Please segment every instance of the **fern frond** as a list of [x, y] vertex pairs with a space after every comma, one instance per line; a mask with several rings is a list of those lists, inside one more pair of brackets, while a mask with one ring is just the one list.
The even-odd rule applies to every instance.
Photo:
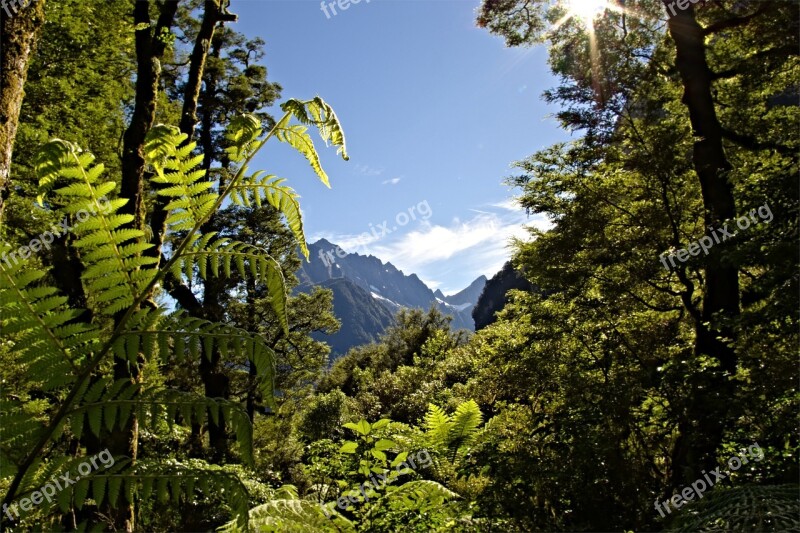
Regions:
[[91, 297], [90, 301], [99, 314], [111, 315], [129, 307], [156, 273], [151, 270], [142, 268], [157, 262], [155, 258], [141, 256], [141, 252], [151, 247], [144, 239], [144, 231], [123, 227], [134, 219], [131, 215], [117, 215], [116, 211], [128, 200], [105, 201], [105, 196], [117, 187], [113, 181], [102, 182], [98, 180], [103, 172], [103, 165], [93, 166], [94, 156], [64, 141], [55, 140], [46, 144], [36, 157], [36, 167], [42, 199], [46, 193], [53, 193], [53, 198], [61, 204], [60, 212], [75, 216], [76, 222], [70, 231], [79, 238], [73, 245], [81, 251], [81, 260], [85, 267], [82, 278]]
[[368, 519], [377, 511], [388, 506], [391, 510], [422, 513], [429, 509], [439, 507], [451, 500], [459, 499], [461, 496], [437, 482], [428, 480], [408, 481], [400, 486], [388, 486], [386, 491], [375, 504], [370, 507], [364, 518]]
[[286, 180], [260, 171], [247, 178], [243, 178], [240, 185], [232, 186], [231, 199], [239, 205], [250, 207], [253, 203], [260, 208], [262, 204], [262, 196], [270, 205], [284, 216], [305, 258], [310, 259], [303, 228], [302, 216], [297, 198], [299, 197], [291, 187], [281, 185]]
[[209, 359], [215, 349], [224, 357], [242, 357], [255, 366], [259, 389], [265, 402], [269, 405], [274, 405], [275, 353], [263, 337], [230, 325], [216, 323], [190, 316], [180, 310], [159, 321], [154, 320], [155, 311], [140, 311], [132, 320], [132, 328], [120, 336], [113, 347], [119, 358], [130, 357], [140, 349], [150, 353], [158, 352], [163, 364], [183, 363], [188, 353], [195, 361], [202, 355]]
[[[42, 503], [43, 511], [54, 510], [56, 506], [65, 514], [74, 509], [81, 509], [90, 497], [97, 506], [104, 503], [114, 508], [128, 502], [147, 500], [154, 498], [163, 503], [196, 500], [195, 490], [207, 495], [217, 494], [223, 496], [239, 518], [239, 527], [247, 529], [249, 494], [244, 484], [235, 472], [197, 460], [192, 460], [186, 463], [172, 461], [167, 464], [148, 461], [138, 461], [134, 467], [126, 458], [117, 458], [110, 468], [92, 472], [89, 476], [83, 477], [76, 483], [65, 487], [57, 493], [56, 500]], [[60, 472], [72, 472], [71, 480], [75, 479], [76, 465], [87, 461], [86, 457], [74, 459], [69, 463], [71, 467]]]
[[404, 502], [405, 504], [418, 505], [423, 502], [429, 505], [438, 505], [449, 500], [460, 498], [460, 495], [448, 489], [440, 483], [429, 480], [416, 480], [407, 482], [397, 487], [387, 487], [387, 493], [382, 497], [394, 502], [399, 500]]
[[775, 532], [800, 531], [800, 517], [797, 512], [800, 507], [800, 492], [797, 485], [779, 485], [757, 486], [753, 485], [730, 488], [718, 487], [706, 494], [704, 498], [690, 503], [688, 507], [675, 516], [674, 527], [668, 530], [675, 532], [701, 532], [708, 533], [715, 532]]
[[473, 399], [458, 405], [456, 411], [452, 417], [452, 426], [450, 430], [448, 438], [450, 448], [453, 454], [453, 460], [458, 449], [472, 444], [482, 423], [482, 415], [479, 407]]
[[289, 144], [304, 156], [308, 161], [310, 165], [325, 186], [330, 188], [329, 178], [321, 165], [320, 159], [310, 135], [306, 133], [307, 127], [300, 125], [287, 125], [277, 130], [276, 137], [282, 142]]
[[240, 163], [251, 157], [260, 148], [263, 143], [257, 139], [263, 134], [263, 129], [258, 118], [250, 114], [237, 115], [231, 122], [226, 129], [225, 136], [230, 145], [225, 151], [229, 158], [236, 163]]
[[157, 175], [151, 181], [162, 185], [157, 194], [170, 198], [169, 202], [164, 208], [168, 213], [166, 222], [171, 231], [187, 231], [193, 229], [199, 221], [205, 220], [210, 214], [218, 200], [218, 194], [213, 190], [213, 183], [205, 179], [206, 171], [199, 167], [203, 161], [203, 155], [193, 155], [196, 143], [181, 144], [188, 137], [175, 126], [157, 125], [151, 129], [147, 136], [144, 147], [146, 162], [150, 164]]
[[426, 438], [431, 445], [445, 447], [448, 445], [450, 431], [453, 424], [449, 415], [441, 408], [433, 404], [429, 404], [427, 413], [424, 418], [424, 425], [426, 429]]
[[[26, 260], [10, 265], [0, 262], [0, 325], [4, 334], [13, 340], [16, 361], [24, 365], [32, 384], [44, 390], [53, 390], [71, 383], [83, 361], [83, 356], [98, 343], [99, 331], [92, 325], [73, 321], [82, 315], [83, 310], [70, 308], [67, 304], [67, 298], [59, 295], [56, 288], [34, 284], [46, 275], [38, 269], [30, 269]], [[9, 246], [0, 246], [0, 255], [8, 251]]]
[[0, 406], [0, 426], [2, 430], [0, 442], [0, 478], [14, 475], [18, 464], [31, 445], [40, 435], [43, 429], [43, 423], [24, 411], [22, 402], [1, 401]]
[[207, 279], [209, 272], [214, 276], [220, 276], [220, 267], [222, 267], [222, 275], [229, 278], [234, 265], [242, 278], [247, 278], [249, 274], [257, 281], [265, 285], [271, 300], [271, 305], [279, 319], [284, 332], [288, 332], [287, 299], [284, 276], [279, 263], [262, 248], [224, 238], [211, 241], [214, 233], [196, 237], [191, 246], [187, 247], [172, 265], [173, 274], [179, 277], [184, 273], [190, 280], [195, 266], [203, 278]]
[[[334, 510], [327, 511], [331, 518], [327, 517], [320, 504], [312, 501], [293, 498], [286, 499], [275, 499], [254, 508], [249, 511], [250, 532], [291, 532], [300, 533], [313, 532], [326, 533], [334, 531], [347, 532], [356, 532], [355, 525]], [[238, 526], [233, 520], [216, 531], [227, 533], [242, 533], [249, 531]]]
[[341, 154], [344, 160], [349, 160], [346, 149], [345, 137], [337, 116], [331, 106], [318, 96], [311, 100], [305, 101], [291, 99], [281, 105], [282, 110], [289, 112], [299, 121], [304, 124], [317, 126], [321, 137], [325, 143], [338, 147], [337, 155]]
[[[87, 393], [82, 404], [69, 411], [68, 415], [73, 423], [72, 428], [75, 437], [81, 438], [83, 431], [83, 423], [75, 423], [85, 416], [89, 423], [89, 429], [96, 436], [100, 436], [104, 427], [110, 431], [116, 426], [123, 428], [134, 414], [140, 427], [150, 428], [155, 432], [174, 427], [178, 413], [182, 418], [182, 424], [189, 426], [193, 424], [203, 425], [210, 419], [218, 423], [221, 414], [234, 431], [242, 459], [248, 465], [253, 465], [252, 446], [252, 427], [248, 414], [239, 403], [221, 399], [210, 398], [176, 390], [159, 388], [144, 389], [138, 384], [133, 384], [126, 380], [120, 380], [116, 382], [107, 379], [98, 381]], [[102, 392], [97, 394], [95, 388]]]

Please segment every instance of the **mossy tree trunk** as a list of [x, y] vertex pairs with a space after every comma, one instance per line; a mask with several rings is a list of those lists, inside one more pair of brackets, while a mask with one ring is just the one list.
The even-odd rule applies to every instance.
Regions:
[[15, 13], [12, 7], [0, 10], [0, 96], [0, 225], [2, 225], [4, 205], [10, 194], [11, 186], [10, 176], [13, 148], [16, 136], [29, 63], [45, 19], [45, 0], [37, 0], [25, 7], [20, 9]]

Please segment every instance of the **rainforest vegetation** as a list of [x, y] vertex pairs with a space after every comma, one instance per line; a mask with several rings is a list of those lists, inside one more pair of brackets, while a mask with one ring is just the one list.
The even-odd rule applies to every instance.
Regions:
[[[511, 267], [524, 283], [495, 299], [499, 313], [477, 332], [455, 331], [439, 310], [401, 309], [378, 342], [357, 347], [329, 363], [329, 346], [312, 333], [337, 331], [330, 290], [296, 291], [298, 267], [309, 258], [301, 202], [291, 184], [314, 175], [321, 186], [337, 187], [324, 162], [348, 157], [347, 118], [322, 96], [288, 94], [268, 75], [264, 41], [237, 33], [236, 0], [38, 0], [2, 12], [0, 131], [0, 482], [3, 531], [448, 531], [481, 532], [588, 531], [799, 531], [798, 396], [800, 13], [796, 0], [710, 0], [669, 13], [658, 0], [613, 0], [593, 23], [569, 14], [570, 3], [535, 0], [476, 0], [475, 26], [515, 47], [546, 47], [557, 84], [544, 95], [572, 140], [537, 151], [512, 166], [507, 190], [528, 213], [545, 215], [552, 225], [515, 244]], [[309, 163], [308, 175], [277, 178], [254, 160], [263, 147], [283, 144]], [[684, 490], [715, 471], [726, 474], [695, 499]], [[756, 446], [762, 453], [736, 469], [731, 460]], [[322, 55], [296, 67], [311, 70]], [[736, 235], [719, 240], [721, 227]]]

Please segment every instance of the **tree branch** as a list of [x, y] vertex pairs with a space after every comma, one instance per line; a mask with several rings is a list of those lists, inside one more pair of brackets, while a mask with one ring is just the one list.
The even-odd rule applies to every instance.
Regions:
[[742, 147], [752, 151], [765, 150], [774, 150], [781, 154], [788, 155], [792, 155], [796, 153], [796, 150], [781, 144], [759, 141], [754, 137], [748, 135], [740, 134], [723, 127], [721, 129], [723, 138], [731, 141]]
[[754, 12], [748, 15], [721, 20], [703, 29], [703, 35], [707, 36], [722, 30], [741, 26], [747, 23], [754, 18], [762, 14], [772, 7], [773, 4], [770, 0], [762, 3], [760, 7]]

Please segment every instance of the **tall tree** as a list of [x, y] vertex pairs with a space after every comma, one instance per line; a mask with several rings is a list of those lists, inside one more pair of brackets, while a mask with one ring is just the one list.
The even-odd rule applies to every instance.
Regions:
[[[603, 15], [589, 22], [569, 11], [569, 3], [550, 5], [543, 2], [484, 0], [477, 23], [506, 38], [508, 45], [526, 45], [551, 41], [551, 65], [565, 83], [545, 96], [568, 107], [559, 114], [565, 126], [586, 132], [581, 148], [573, 150], [573, 160], [581, 160], [583, 170], [596, 170], [598, 161], [609, 160], [605, 147], [625, 139], [621, 132], [657, 106], [666, 106], [671, 98], [667, 93], [651, 99], [638, 88], [660, 76], [679, 82], [686, 111], [687, 133], [693, 144], [689, 161], [697, 181], [702, 220], [708, 234], [736, 218], [735, 168], [725, 150], [765, 150], [787, 155], [786, 147], [736, 133], [718, 117], [726, 107], [721, 97], [724, 80], [736, 75], [740, 80], [760, 76], [759, 69], [750, 73], [741, 68], [745, 63], [757, 64], [757, 58], [769, 59], [766, 67], [776, 72], [791, 65], [797, 46], [797, 15], [788, 3], [772, 2], [739, 5], [729, 9], [720, 3], [697, 12], [691, 5], [668, 20], [670, 36], [667, 40], [658, 27], [664, 16], [656, 2], [614, 3]], [[692, 318], [695, 331], [692, 360], [697, 364], [709, 357], [716, 362], [697, 374], [685, 396], [684, 412], [679, 418], [679, 437], [674, 447], [670, 479], [674, 488], [691, 481], [715, 464], [725, 429], [735, 411], [733, 376], [738, 368], [737, 342], [740, 293], [738, 262], [727, 245], [716, 246], [698, 266], [673, 268], [684, 308]], [[663, 197], [673, 235], [668, 241], [673, 249], [683, 248], [689, 237], [679, 222], [679, 204], [669, 197], [674, 173], [684, 164], [678, 156], [664, 168]], [[751, 48], [739, 51], [746, 59], [731, 57], [723, 42], [731, 37], [762, 32], [765, 37], [754, 40]], [[744, 180], [737, 194], [753, 199]], [[788, 89], [784, 81], [775, 88], [779, 93]], [[701, 301], [695, 301], [694, 292], [702, 291]], [[628, 142], [642, 142], [635, 137]]]
[[13, 3], [8, 5], [4, 4], [0, 14], [0, 92], [0, 226], [2, 226], [4, 206], [10, 194], [11, 182], [11, 167], [14, 144], [17, 133], [20, 112], [24, 95], [24, 87], [30, 61], [45, 19], [45, 0], [26, 3], [26, 7], [16, 10]]

